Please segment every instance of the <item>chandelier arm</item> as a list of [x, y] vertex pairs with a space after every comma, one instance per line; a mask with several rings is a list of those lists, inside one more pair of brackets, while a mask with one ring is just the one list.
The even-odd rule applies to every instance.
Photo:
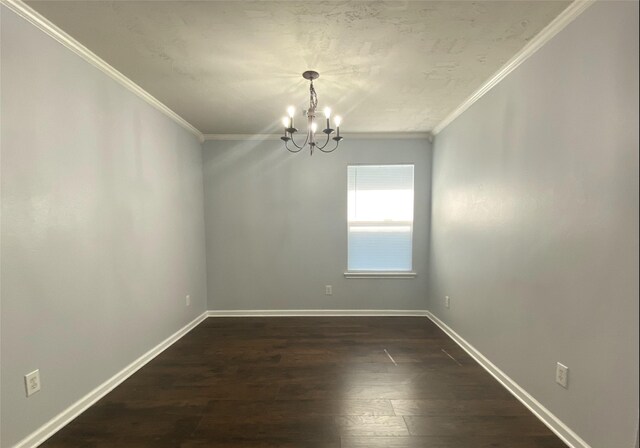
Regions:
[[325, 142], [322, 146], [316, 145], [317, 148], [322, 151], [327, 145], [329, 143], [330, 135], [331, 134], [327, 134], [326, 140]]
[[285, 147], [289, 152], [293, 153], [297, 153], [301, 151], [302, 149], [302, 147], [297, 147], [300, 149], [296, 150], [292, 150], [292, 149], [288, 147], [288, 142], [285, 142]]
[[335, 146], [331, 150], [327, 150], [321, 149], [325, 147], [324, 146], [321, 148], [317, 148], [321, 151], [325, 153], [330, 153], [334, 151], [338, 148], [340, 142], [338, 141]]
[[307, 145], [309, 137], [309, 136], [308, 132], [306, 138], [304, 142], [300, 147], [298, 144], [297, 145], [294, 139], [294, 135], [292, 133], [291, 136], [291, 141], [294, 145], [294, 146], [300, 150], [304, 148]]

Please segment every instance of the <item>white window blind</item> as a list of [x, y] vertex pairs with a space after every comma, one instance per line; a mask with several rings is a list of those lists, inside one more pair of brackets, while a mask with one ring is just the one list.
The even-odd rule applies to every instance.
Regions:
[[412, 243], [414, 196], [414, 165], [349, 165], [348, 170], [348, 271], [412, 271]]

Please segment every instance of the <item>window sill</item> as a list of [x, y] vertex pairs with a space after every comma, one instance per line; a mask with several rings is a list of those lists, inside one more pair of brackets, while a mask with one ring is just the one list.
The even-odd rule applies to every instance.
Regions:
[[415, 278], [417, 274], [414, 272], [379, 272], [375, 271], [361, 272], [354, 271], [350, 272], [344, 272], [344, 278], [361, 279], [365, 278], [374, 279], [410, 279]]

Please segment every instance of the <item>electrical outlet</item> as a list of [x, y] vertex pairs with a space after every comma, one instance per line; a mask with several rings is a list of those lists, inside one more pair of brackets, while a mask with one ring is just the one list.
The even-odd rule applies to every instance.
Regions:
[[568, 377], [569, 371], [568, 367], [558, 362], [557, 364], [556, 373], [556, 382], [561, 386], [565, 388], [568, 388]]
[[27, 397], [28, 397], [41, 390], [41, 385], [40, 381], [39, 370], [36, 370], [32, 372], [25, 375], [25, 383], [26, 393]]
[[190, 295], [186, 295], [186, 306], [190, 306], [191, 302]]
[[330, 285], [326, 285], [325, 288], [325, 295], [330, 296], [332, 295], [332, 286]]
[[450, 309], [450, 298], [449, 296], [445, 296], [445, 307], [448, 309]]

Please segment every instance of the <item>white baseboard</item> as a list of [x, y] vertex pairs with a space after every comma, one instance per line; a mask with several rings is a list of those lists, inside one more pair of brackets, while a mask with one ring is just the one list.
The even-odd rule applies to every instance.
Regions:
[[462, 337], [443, 322], [430, 312], [426, 311], [426, 316], [440, 328], [487, 371], [552, 431], [571, 448], [591, 448], [589, 444], [580, 437], [557, 417], [482, 354]]
[[69, 407], [14, 446], [13, 448], [30, 448], [37, 447], [71, 421], [137, 371], [208, 317], [206, 311], [192, 321], [143, 355]]
[[571, 448], [591, 448], [587, 443], [559, 419], [463, 338], [429, 311], [425, 310], [210, 310], [203, 313], [188, 324], [134, 361], [111, 378], [99, 386], [18, 443], [12, 448], [33, 448], [38, 446], [133, 374], [208, 317], [241, 317], [316, 316], [408, 316], [427, 317], [437, 325], [548, 427]]
[[314, 316], [319, 317], [326, 316], [343, 317], [370, 316], [402, 316], [409, 317], [414, 316], [423, 317], [427, 316], [427, 310], [317, 310], [209, 310], [207, 313], [208, 317], [297, 317]]

